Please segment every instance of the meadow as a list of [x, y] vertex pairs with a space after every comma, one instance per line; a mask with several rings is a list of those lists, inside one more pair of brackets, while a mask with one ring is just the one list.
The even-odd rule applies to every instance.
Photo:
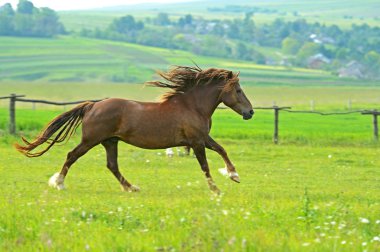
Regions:
[[[95, 147], [72, 167], [66, 181], [67, 191], [57, 191], [48, 187], [47, 179], [60, 169], [67, 154], [79, 142], [79, 133], [65, 145], [55, 147], [39, 159], [28, 159], [15, 151], [11, 144], [21, 141], [18, 136], [10, 136], [4, 131], [0, 132], [0, 181], [2, 185], [0, 211], [0, 250], [13, 251], [47, 250], [63, 251], [267, 251], [375, 251], [380, 249], [380, 197], [379, 174], [380, 158], [379, 145], [372, 140], [371, 118], [359, 114], [325, 117], [317, 115], [302, 115], [282, 112], [280, 116], [280, 145], [272, 144], [273, 112], [258, 110], [253, 120], [245, 122], [231, 110], [217, 110], [213, 118], [212, 136], [226, 148], [240, 175], [242, 183], [237, 184], [219, 174], [217, 170], [225, 165], [217, 153], [207, 152], [212, 174], [223, 193], [220, 197], [210, 192], [196, 159], [192, 156], [176, 155], [172, 158], [166, 157], [164, 150], [144, 150], [120, 143], [119, 162], [122, 173], [132, 182], [141, 187], [140, 193], [127, 193], [120, 191], [118, 183], [106, 168], [105, 151], [101, 146]], [[346, 110], [345, 105], [349, 96], [354, 100], [353, 108], [375, 108], [378, 103], [379, 88], [370, 85], [360, 88], [348, 86], [316, 87], [246, 85], [246, 92], [255, 105], [270, 105], [273, 100], [302, 109], [308, 108], [310, 96], [315, 98], [318, 110]], [[114, 96], [142, 100], [154, 100], [163, 90], [134, 85], [112, 84], [66, 83], [64, 87], [56, 83], [26, 82], [1, 82], [2, 92], [28, 93], [28, 97], [52, 100], [65, 100], [90, 99]], [[33, 110], [30, 104], [18, 103], [17, 116], [18, 133], [33, 138], [45, 124], [66, 108], [38, 105]], [[8, 113], [6, 101], [0, 107], [0, 128], [6, 129]]]
[[[219, 174], [217, 170], [225, 165], [217, 153], [207, 152], [212, 174], [223, 193], [220, 197], [211, 193], [195, 158], [183, 155], [180, 148], [173, 158], [166, 157], [164, 150], [144, 150], [120, 143], [119, 162], [122, 173], [133, 183], [141, 187], [141, 193], [127, 193], [120, 191], [118, 183], [106, 168], [105, 152], [101, 146], [95, 147], [72, 167], [66, 181], [67, 191], [57, 191], [48, 187], [47, 180], [60, 169], [68, 152], [78, 144], [80, 133], [62, 146], [56, 146], [39, 159], [29, 159], [16, 152], [12, 145], [20, 140], [20, 135], [32, 138], [55, 116], [70, 108], [17, 102], [16, 120], [18, 133], [15, 137], [8, 134], [8, 100], [0, 100], [0, 249], [4, 251], [257, 251], [380, 251], [380, 159], [379, 144], [372, 139], [372, 117], [355, 114], [328, 117], [311, 114], [280, 113], [280, 144], [272, 144], [273, 124], [273, 111], [257, 110], [253, 120], [245, 121], [229, 109], [218, 109], [213, 118], [212, 136], [226, 148], [240, 175], [242, 183], [237, 184]], [[340, 79], [324, 71], [256, 65], [247, 62], [197, 56], [186, 52], [147, 47], [130, 44], [63, 36], [53, 39], [21, 38], [0, 37], [0, 97], [12, 93], [23, 94], [29, 98], [56, 101], [68, 101], [117, 97], [147, 101], [157, 100], [163, 90], [142, 86], [143, 82], [157, 78], [154, 72], [158, 69], [166, 70], [170, 65], [191, 65], [194, 59], [202, 68], [219, 67], [241, 72], [241, 83], [254, 106], [289, 106], [297, 110], [310, 110], [311, 100], [318, 111], [341, 111], [368, 109], [379, 109], [380, 93], [378, 82], [346, 79]]]
[[[2, 81], [19, 82], [17, 81], [58, 83], [62, 82], [119, 83], [142, 83], [156, 77], [155, 70], [166, 70], [172, 65], [193, 65], [194, 60], [201, 68], [214, 67], [223, 68], [241, 72], [242, 82], [258, 85], [283, 85], [298, 86], [341, 85], [363, 85], [362, 81], [346, 79], [342, 80], [328, 72], [318, 70], [273, 66], [257, 65], [250, 62], [201, 56], [183, 51], [158, 48], [126, 43], [66, 36], [51, 39], [0, 37], [0, 77]], [[375, 82], [366, 82], [366, 86], [378, 84]], [[277, 54], [272, 49], [272, 54]]]

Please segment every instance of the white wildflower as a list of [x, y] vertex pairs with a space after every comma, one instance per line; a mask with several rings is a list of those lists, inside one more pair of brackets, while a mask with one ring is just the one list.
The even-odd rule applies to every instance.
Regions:
[[172, 148], [168, 148], [168, 150], [167, 148], [165, 152], [168, 157], [173, 157], [174, 153]]
[[359, 219], [361, 223], [367, 224], [371, 222], [368, 220], [368, 219], [360, 217]]
[[236, 240], [236, 237], [232, 237], [228, 242], [228, 243], [230, 246], [234, 244]]

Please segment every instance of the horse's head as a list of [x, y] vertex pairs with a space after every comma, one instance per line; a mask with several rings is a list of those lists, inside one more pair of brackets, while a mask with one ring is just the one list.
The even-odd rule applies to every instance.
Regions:
[[231, 72], [230, 72], [226, 81], [227, 81], [221, 95], [221, 101], [227, 106], [239, 114], [242, 115], [244, 120], [250, 120], [254, 114], [252, 106], [242, 89], [239, 82], [238, 74], [235, 75]]

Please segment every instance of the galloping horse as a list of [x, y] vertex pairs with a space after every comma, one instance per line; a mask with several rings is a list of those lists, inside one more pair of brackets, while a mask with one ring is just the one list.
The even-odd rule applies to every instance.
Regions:
[[[148, 82], [150, 85], [172, 89], [164, 95], [161, 102], [141, 102], [129, 100], [112, 98], [97, 102], [85, 102], [58, 116], [49, 123], [36, 139], [30, 142], [23, 138], [24, 146], [15, 143], [16, 149], [28, 157], [38, 157], [48, 151], [55, 143], [59, 143], [72, 136], [78, 126], [82, 123], [82, 138], [80, 144], [69, 153], [61, 171], [50, 178], [49, 185], [59, 189], [64, 189], [64, 180], [72, 164], [96, 145], [102, 144], [106, 150], [107, 158], [107, 166], [121, 184], [123, 191], [139, 191], [138, 187], [127, 181], [119, 171], [117, 158], [118, 154], [118, 141], [122, 141], [135, 146], [148, 149], [159, 149], [178, 146], [188, 146], [193, 149], [202, 170], [205, 174], [210, 189], [216, 193], [220, 193], [211, 176], [205, 152], [205, 148], [216, 151], [224, 160], [230, 178], [236, 182], [240, 182], [239, 177], [225, 150], [209, 136], [212, 115], [219, 104], [223, 103], [239, 114], [246, 120], [251, 119], [254, 113], [252, 106], [240, 86], [238, 75], [229, 70], [211, 68], [206, 70], [195, 67], [176, 66], [167, 72], [158, 72], [165, 82], [158, 81]], [[31, 152], [36, 148], [45, 143], [49, 144], [46, 148], [37, 152]]]

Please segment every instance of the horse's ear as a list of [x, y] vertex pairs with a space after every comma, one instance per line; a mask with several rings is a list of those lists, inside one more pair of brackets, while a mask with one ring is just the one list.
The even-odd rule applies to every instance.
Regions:
[[228, 73], [228, 77], [227, 75], [228, 79], [232, 79], [233, 77], [233, 73], [234, 72], [230, 71]]
[[240, 72], [241, 71], [239, 71], [236, 76], [237, 78], [239, 76]]

